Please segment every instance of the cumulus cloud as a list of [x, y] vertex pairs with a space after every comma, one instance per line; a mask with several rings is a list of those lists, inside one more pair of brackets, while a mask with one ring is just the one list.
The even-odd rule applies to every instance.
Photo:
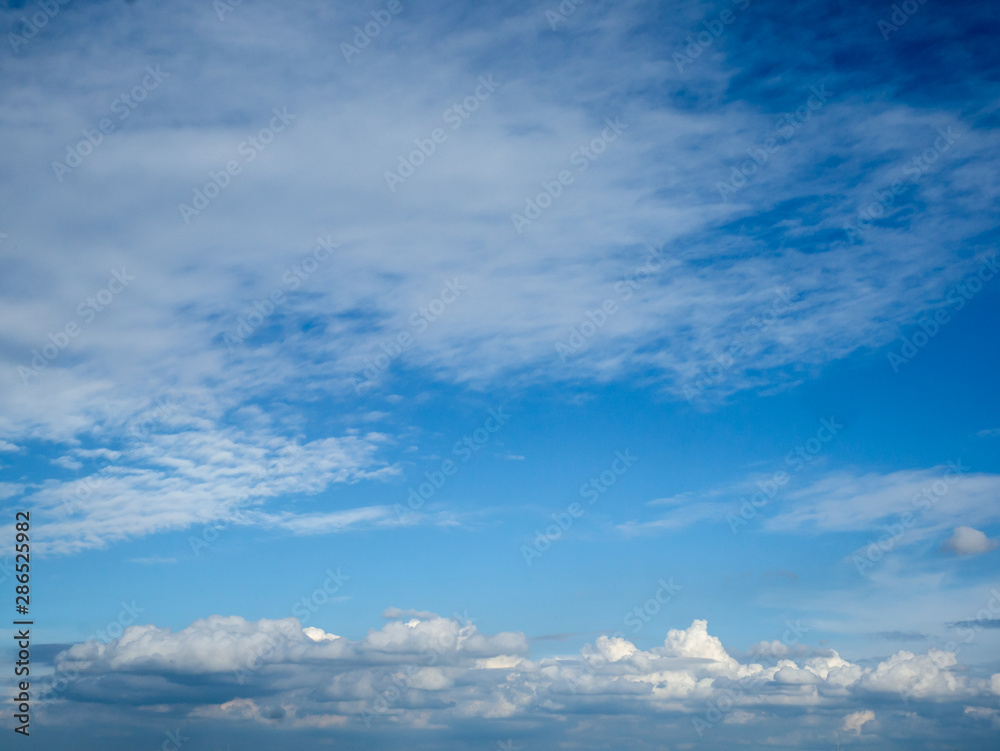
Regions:
[[303, 627], [303, 633], [314, 642], [331, 641], [342, 638], [340, 636], [324, 632], [322, 629], [314, 627]]
[[959, 669], [954, 653], [931, 649], [926, 655], [900, 652], [870, 667], [850, 663], [833, 650], [800, 650], [794, 660], [784, 642], [762, 642], [747, 662], [736, 660], [700, 619], [684, 629], [669, 629], [661, 645], [644, 650], [621, 636], [601, 636], [574, 654], [533, 659], [523, 632], [484, 634], [470, 623], [425, 612], [388, 609], [399, 617], [355, 640], [289, 619], [249, 621], [233, 616], [210, 616], [177, 632], [152, 625], [129, 626], [120, 638], [105, 644], [92, 641], [74, 645], [56, 656], [55, 693], [42, 693], [68, 707], [78, 702], [115, 703], [118, 691], [129, 691], [130, 702], [183, 707], [190, 717], [229, 722], [269, 723], [279, 720], [287, 728], [332, 727], [363, 729], [378, 721], [401, 727], [448, 727], [475, 720], [538, 723], [554, 715], [567, 719], [599, 714], [611, 718], [661, 715], [689, 734], [702, 734], [707, 727], [736, 726], [766, 720], [794, 707], [801, 719], [816, 711], [847, 711], [841, 729], [858, 733], [875, 715], [864, 703], [892, 696], [955, 706], [958, 714], [966, 707], [990, 706], [979, 698], [998, 690], [1000, 676], [978, 679]]
[[984, 532], [967, 526], [960, 526], [955, 529], [953, 534], [943, 545], [943, 549], [962, 556], [981, 554], [993, 550], [1000, 544], [997, 540], [988, 538]]

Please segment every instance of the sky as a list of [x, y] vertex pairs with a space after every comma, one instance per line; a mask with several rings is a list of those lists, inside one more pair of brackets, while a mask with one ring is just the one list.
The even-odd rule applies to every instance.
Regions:
[[[989, 2], [568, 1], [498, 3], [214, 0], [35, 0], [0, 4], [0, 558], [3, 732], [32, 750], [475, 749], [995, 749], [1000, 729], [1000, 255], [1000, 53], [995, 8]], [[30, 540], [29, 614], [16, 613], [18, 532]], [[30, 675], [14, 676], [18, 660], [23, 618], [30, 618]]]

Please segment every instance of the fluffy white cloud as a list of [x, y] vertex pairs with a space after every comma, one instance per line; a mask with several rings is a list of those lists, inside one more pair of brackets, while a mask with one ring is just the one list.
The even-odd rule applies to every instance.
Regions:
[[459, 662], [525, 652], [528, 646], [522, 633], [505, 633], [489, 636], [481, 634], [472, 626], [432, 614], [428, 620], [392, 621], [358, 641], [352, 641], [315, 627], [303, 628], [297, 618], [249, 622], [237, 616], [212, 616], [195, 622], [178, 632], [149, 625], [128, 627], [120, 638], [106, 645], [92, 640], [74, 646], [59, 655], [57, 662], [60, 669], [76, 669], [91, 672], [137, 672], [179, 674], [233, 673], [266, 665], [306, 662], [312, 659], [329, 661], [332, 667], [341, 662], [384, 663], [433, 656], [435, 660]]
[[408, 620], [393, 620], [356, 641], [311, 626], [304, 629], [296, 618], [250, 622], [238, 617], [211, 616], [176, 632], [150, 625], [129, 627], [120, 638], [105, 645], [92, 641], [72, 646], [57, 657], [56, 698], [65, 706], [84, 699], [113, 702], [116, 687], [133, 691], [146, 702], [182, 706], [190, 717], [257, 723], [285, 717], [288, 727], [363, 727], [380, 720], [408, 727], [445, 726], [469, 719], [538, 722], [552, 713], [565, 717], [595, 712], [612, 716], [658, 714], [677, 718], [692, 732], [716, 726], [754, 723], [794, 707], [801, 716], [828, 710], [849, 710], [841, 728], [858, 732], [875, 715], [862, 704], [876, 697], [905, 697], [912, 700], [977, 707], [996, 688], [999, 677], [976, 679], [960, 668], [953, 653], [932, 649], [924, 656], [902, 651], [870, 667], [853, 664], [831, 650], [818, 650], [792, 660], [787, 645], [761, 643], [752, 662], [741, 663], [728, 653], [703, 620], [696, 620], [686, 629], [670, 629], [661, 646], [644, 651], [622, 637], [600, 636], [578, 654], [531, 660], [523, 633], [482, 634], [470, 623], [431, 614], [422, 619], [391, 608]]
[[893, 692], [902, 696], [923, 698], [953, 696], [968, 690], [968, 685], [964, 679], [949, 669], [957, 665], [957, 659], [954, 653], [931, 648], [926, 655], [916, 655], [907, 651], [900, 651], [862, 676], [861, 682], [865, 687], [877, 692]]
[[985, 553], [994, 549], [1000, 544], [997, 540], [988, 538], [984, 532], [967, 526], [960, 526], [955, 529], [953, 534], [943, 545], [944, 549], [960, 555], [972, 555]]
[[343, 638], [337, 635], [324, 632], [323, 630], [315, 627], [303, 627], [303, 633], [315, 642], [332, 641]]

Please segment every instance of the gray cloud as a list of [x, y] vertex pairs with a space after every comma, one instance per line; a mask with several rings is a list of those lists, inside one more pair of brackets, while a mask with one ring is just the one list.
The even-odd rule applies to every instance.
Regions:
[[661, 716], [674, 723], [682, 736], [698, 736], [732, 724], [765, 723], [795, 706], [793, 725], [871, 707], [890, 718], [904, 709], [890, 704], [901, 696], [958, 708], [992, 702], [990, 678], [971, 676], [959, 668], [954, 654], [932, 648], [924, 656], [902, 651], [869, 667], [853, 664], [831, 650], [805, 651], [793, 635], [757, 645], [745, 662], [737, 661], [707, 629], [707, 622], [695, 620], [687, 629], [670, 629], [661, 646], [642, 651], [620, 636], [601, 636], [574, 655], [532, 660], [523, 633], [483, 634], [470, 623], [429, 614], [424, 619], [399, 611], [406, 620], [393, 620], [356, 641], [311, 627], [304, 630], [295, 618], [250, 622], [238, 617], [211, 616], [177, 632], [153, 626], [129, 626], [121, 637], [105, 645], [92, 641], [72, 646], [58, 655], [55, 684], [66, 683], [48, 721], [59, 723], [58, 706], [71, 712], [76, 702], [116, 703], [128, 694], [135, 702], [183, 707], [189, 721], [267, 724], [280, 718], [286, 730], [334, 726], [347, 733], [387, 723], [395, 727], [454, 726], [473, 719], [529, 727], [545, 723], [554, 714], [586, 727], [586, 716]]

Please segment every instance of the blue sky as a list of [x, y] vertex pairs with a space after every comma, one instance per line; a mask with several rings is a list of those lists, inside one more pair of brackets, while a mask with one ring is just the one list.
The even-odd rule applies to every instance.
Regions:
[[32, 512], [32, 744], [37, 748], [397, 748], [696, 748], [991, 748], [1000, 727], [1000, 464], [998, 211], [997, 24], [989, 4], [706, 2], [424, 3], [72, 2], [1, 7], [0, 354], [0, 580], [11, 603], [15, 511]]

